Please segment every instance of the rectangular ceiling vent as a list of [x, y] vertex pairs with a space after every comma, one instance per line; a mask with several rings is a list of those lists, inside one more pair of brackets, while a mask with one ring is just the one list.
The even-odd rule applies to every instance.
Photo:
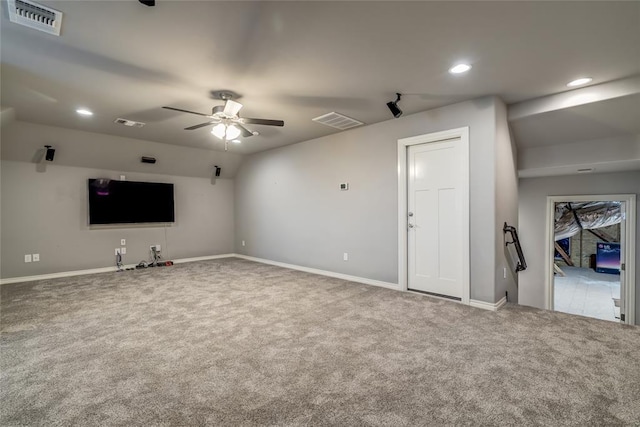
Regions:
[[362, 125], [365, 123], [359, 121], [335, 112], [332, 112], [312, 119], [312, 120], [317, 122], [337, 129], [344, 130]]
[[132, 127], [138, 127], [138, 128], [142, 127], [146, 124], [144, 123], [135, 121], [122, 118], [118, 118], [113, 122], [116, 123], [121, 124], [125, 126]]
[[8, 0], [8, 9], [10, 21], [22, 25], [41, 31], [58, 36], [60, 35], [62, 19], [63, 13], [56, 10], [39, 4], [29, 0]]

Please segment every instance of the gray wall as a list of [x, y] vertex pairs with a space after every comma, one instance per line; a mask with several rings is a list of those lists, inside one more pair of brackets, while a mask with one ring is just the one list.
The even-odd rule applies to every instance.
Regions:
[[[232, 179], [218, 179], [212, 186], [211, 175], [214, 163], [222, 166], [223, 177], [233, 177], [242, 157], [236, 154], [182, 147], [129, 138], [124, 138], [23, 122], [6, 121], [1, 128], [2, 136], [0, 175], [0, 277], [7, 278], [111, 266], [115, 264], [114, 251], [122, 238], [127, 239], [125, 263], [133, 264], [149, 257], [149, 245], [162, 244], [164, 257], [174, 259], [230, 253], [234, 251], [234, 184]], [[123, 173], [128, 180], [174, 183], [177, 222], [165, 228], [160, 226], [119, 226], [89, 227], [87, 217], [87, 179], [99, 177], [118, 179]], [[56, 149], [54, 162], [35, 162], [42, 154], [43, 144], [52, 144]], [[154, 156], [159, 160], [156, 165], [142, 164], [139, 160], [141, 155]], [[41, 262], [24, 263], [24, 254], [40, 253]]]
[[[520, 235], [529, 269], [519, 274], [519, 303], [544, 309], [545, 303], [544, 291], [545, 271], [545, 259], [546, 197], [556, 195], [588, 195], [611, 194], [640, 194], [640, 172], [630, 172], [599, 174], [587, 174], [541, 178], [519, 179], [519, 213]], [[636, 323], [640, 325], [640, 286], [638, 286], [638, 274], [636, 274]], [[636, 235], [636, 265], [640, 267], [640, 246]], [[640, 229], [640, 215], [637, 215], [636, 234]]]
[[[495, 188], [495, 203], [496, 207], [495, 222], [495, 281], [496, 285], [495, 294], [495, 302], [506, 296], [504, 292], [508, 292], [508, 301], [513, 302], [518, 302], [518, 277], [515, 271], [517, 263], [517, 256], [513, 245], [506, 246], [505, 241], [511, 241], [510, 237], [506, 237], [503, 231], [503, 227], [505, 222], [512, 226], [518, 228], [518, 199], [517, 156], [516, 147], [511, 135], [507, 119], [507, 106], [499, 99], [496, 104], [496, 138], [495, 153], [496, 157]], [[507, 270], [505, 279], [504, 268]]]
[[[1, 159], [6, 160], [32, 162], [42, 158], [44, 144], [52, 145], [56, 150], [54, 164], [59, 165], [84, 167], [109, 170], [207, 178], [211, 177], [214, 164], [222, 167], [222, 178], [233, 178], [242, 159], [241, 155], [230, 152], [223, 152], [172, 145], [132, 138], [127, 138], [50, 126], [20, 121], [4, 123], [1, 128]], [[145, 164], [140, 162], [141, 156], [149, 156], [157, 158], [157, 164]], [[136, 129], [132, 128], [131, 134], [136, 135]]]
[[[87, 179], [98, 177], [118, 179], [120, 172], [48, 164], [45, 172], [36, 172], [36, 165], [24, 162], [2, 161], [0, 165], [1, 189], [0, 227], [1, 233], [0, 268], [1, 278], [7, 278], [111, 266], [115, 264], [114, 249], [120, 246], [120, 239], [127, 239], [127, 253], [124, 257], [124, 263], [133, 264], [149, 258], [149, 245], [161, 243], [165, 259], [175, 259], [233, 252], [234, 215], [233, 210], [233, 180], [219, 178], [213, 186], [210, 179], [134, 173], [126, 173], [127, 180], [174, 183], [176, 211], [176, 222], [165, 228], [161, 226], [116, 226], [88, 227], [87, 222]], [[24, 254], [40, 253], [40, 262], [24, 263]]]
[[[489, 302], [496, 302], [495, 275], [496, 265], [494, 248], [497, 243], [495, 225], [498, 220], [495, 214], [495, 136], [497, 99], [489, 97], [453, 105], [339, 133], [329, 136], [248, 156], [241, 166], [236, 177], [235, 195], [236, 211], [236, 251], [247, 255], [394, 283], [398, 282], [397, 237], [397, 139], [466, 126], [470, 126], [470, 166], [471, 298]], [[350, 182], [350, 191], [341, 192], [338, 187], [340, 182]], [[343, 252], [349, 252], [349, 262], [342, 261]]]

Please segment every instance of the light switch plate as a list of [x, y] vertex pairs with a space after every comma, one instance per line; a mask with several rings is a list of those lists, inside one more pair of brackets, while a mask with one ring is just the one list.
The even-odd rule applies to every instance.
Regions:
[[29, 263], [32, 262], [32, 258], [31, 254], [26, 254], [24, 257], [24, 261], [25, 263]]
[[125, 246], [126, 244], [126, 239], [121, 239], [121, 246]]

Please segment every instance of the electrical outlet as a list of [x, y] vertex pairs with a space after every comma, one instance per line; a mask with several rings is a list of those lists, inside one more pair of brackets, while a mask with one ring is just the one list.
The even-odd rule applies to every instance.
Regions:
[[126, 239], [121, 239], [121, 246], [125, 246], [126, 244]]
[[348, 253], [344, 253], [343, 255], [343, 259], [344, 261], [348, 261]]
[[242, 245], [244, 248], [245, 244], [245, 240], [242, 240]]
[[31, 254], [28, 254], [24, 255], [24, 261], [25, 263], [29, 263], [32, 262], [32, 256]]
[[506, 279], [507, 277], [507, 270], [506, 266], [503, 270], [503, 278]]
[[120, 250], [122, 249], [119, 248], [115, 248], [115, 254], [116, 256], [120, 254]]
[[162, 251], [161, 250], [161, 245], [157, 244], [158, 245], [152, 245], [150, 246], [150, 250], [153, 251], [154, 249], [158, 252]]
[[40, 259], [39, 254], [32, 254], [32, 261], [35, 262], [39, 262]]
[[120, 252], [122, 255], [126, 254], [126, 247], [122, 247], [121, 249], [120, 247]]

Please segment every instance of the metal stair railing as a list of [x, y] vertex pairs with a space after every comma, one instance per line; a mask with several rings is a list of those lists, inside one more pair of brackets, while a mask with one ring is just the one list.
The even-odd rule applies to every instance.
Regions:
[[505, 221], [503, 231], [505, 234], [510, 233], [512, 241], [504, 243], [506, 247], [510, 244], [514, 244], [518, 257], [518, 262], [516, 266], [516, 272], [522, 271], [526, 269], [527, 267], [526, 261], [521, 247], [516, 228], [512, 226], [509, 226]]

